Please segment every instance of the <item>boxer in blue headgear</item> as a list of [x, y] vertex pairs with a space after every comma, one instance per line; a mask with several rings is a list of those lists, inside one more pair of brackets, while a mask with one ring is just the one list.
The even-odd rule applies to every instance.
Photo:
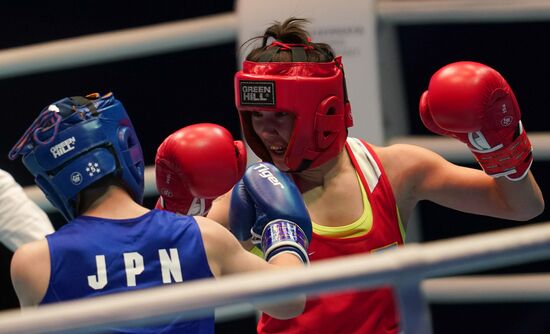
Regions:
[[33, 175], [37, 184], [49, 200], [63, 215], [68, 221], [77, 215], [77, 196], [80, 191], [108, 175], [113, 174], [121, 179], [136, 202], [141, 203], [143, 196], [143, 181], [144, 161], [142, 151], [131, 122], [122, 104], [110, 93], [104, 96], [93, 94], [83, 97], [71, 97], [60, 100], [45, 108], [9, 153], [10, 159], [15, 159], [17, 155], [22, 155], [23, 163]]
[[[149, 210], [141, 205], [143, 193], [143, 155], [131, 122], [121, 103], [111, 94], [103, 95], [94, 94], [84, 97], [72, 97], [63, 99], [46, 107], [10, 152], [10, 159], [22, 155], [24, 164], [53, 205], [70, 221], [45, 239], [22, 245], [14, 254], [11, 265], [12, 282], [22, 307], [101, 295], [240, 272], [272, 269], [276, 266], [301, 266], [305, 260], [307, 243], [291, 248], [287, 239], [274, 237], [263, 232], [261, 237], [272, 256], [265, 261], [244, 250], [229, 231], [208, 218], [177, 215], [167, 211]], [[214, 319], [213, 314], [197, 320], [187, 321], [174, 320], [168, 324], [144, 328], [111, 328], [111, 333], [214, 333]], [[257, 173], [249, 177], [241, 196], [255, 195], [254, 203], [268, 203], [273, 196], [298, 196], [296, 188], [289, 187], [275, 192], [261, 185], [262, 192], [254, 193], [254, 185], [269, 181]], [[296, 225], [290, 219], [299, 220], [299, 226], [307, 231], [311, 230], [311, 223], [304, 206], [296, 206], [301, 216], [296, 215], [281, 217], [280, 213], [262, 204], [267, 219], [254, 227], [277, 224], [289, 229]], [[305, 304], [303, 298], [284, 305], [263, 307], [263, 311], [277, 318], [287, 318], [300, 314]]]

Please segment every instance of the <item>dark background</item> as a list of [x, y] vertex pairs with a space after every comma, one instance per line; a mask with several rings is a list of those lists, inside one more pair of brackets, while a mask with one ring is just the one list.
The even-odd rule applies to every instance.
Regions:
[[[212, 47], [25, 76], [0, 80], [0, 124], [2, 128], [0, 146], [0, 168], [8, 171], [24, 186], [32, 184], [32, 180], [19, 162], [12, 162], [7, 159], [7, 152], [44, 106], [63, 97], [89, 93], [113, 91], [129, 112], [140, 137], [147, 165], [153, 164], [155, 150], [165, 136], [186, 125], [201, 122], [211, 122], [223, 125], [231, 131], [236, 138], [240, 138], [238, 119], [233, 104], [232, 78], [236, 68], [236, 43], [229, 43]], [[550, 130], [547, 121], [548, 83], [550, 50], [544, 37], [550, 29], [550, 21], [497, 24], [445, 24], [402, 26], [398, 28], [399, 44], [405, 84], [411, 134], [427, 134], [416, 114], [418, 98], [427, 85], [431, 74], [445, 64], [460, 60], [472, 60], [488, 64], [500, 71], [513, 87], [523, 112], [523, 121], [527, 132]], [[233, 2], [183, 1], [167, 4], [158, 1], [139, 6], [129, 1], [113, 1], [36, 3], [23, 1], [16, 4], [0, 4], [0, 49], [4, 49], [59, 39], [233, 11]], [[434, 333], [550, 333], [550, 303], [516, 304], [431, 305]], [[549, 220], [548, 210], [530, 222], [521, 223], [465, 214], [428, 203], [421, 203], [419, 209], [422, 220], [421, 234], [425, 241], [440, 239]], [[0, 310], [19, 306], [9, 280], [9, 264], [12, 254], [0, 245]], [[547, 272], [550, 262], [542, 261], [498, 270], [490, 270], [476, 274]], [[218, 333], [254, 332], [253, 317], [241, 321], [217, 325]], [[536, 160], [532, 168], [545, 194], [550, 187], [550, 179], [546, 172], [550, 162]], [[51, 217], [57, 228], [64, 222], [54, 213]], [[152, 207], [154, 199], [149, 198], [146, 204]]]

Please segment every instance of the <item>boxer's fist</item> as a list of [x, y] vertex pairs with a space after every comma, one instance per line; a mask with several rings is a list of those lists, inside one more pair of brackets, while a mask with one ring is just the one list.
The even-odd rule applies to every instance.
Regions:
[[240, 240], [248, 240], [252, 238], [253, 243], [259, 243], [267, 261], [274, 256], [283, 252], [292, 252], [299, 256], [304, 262], [308, 262], [307, 248], [312, 235], [312, 224], [304, 202], [296, 185], [284, 174], [271, 164], [263, 162], [249, 166], [243, 177], [233, 189], [229, 215], [230, 230]]
[[447, 65], [436, 72], [431, 78], [428, 89], [421, 97], [419, 106], [421, 119], [426, 127], [433, 132], [443, 135], [452, 136], [466, 143], [486, 173], [494, 177], [505, 176], [512, 180], [522, 179], [527, 173], [533, 160], [531, 145], [521, 123], [521, 113], [513, 91], [503, 77], [497, 71], [483, 64], [472, 62], [458, 62]]
[[242, 141], [234, 141], [229, 131], [218, 125], [206, 123], [187, 126], [168, 136], [158, 148], [155, 160], [156, 184], [160, 195], [157, 208], [188, 215], [205, 215], [210, 208], [213, 199], [227, 192], [243, 175], [246, 164], [246, 150]]

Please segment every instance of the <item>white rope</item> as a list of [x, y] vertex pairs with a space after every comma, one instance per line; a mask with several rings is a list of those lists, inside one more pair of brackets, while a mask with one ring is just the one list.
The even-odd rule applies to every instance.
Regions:
[[236, 15], [230, 13], [217, 15], [206, 16], [196, 19], [191, 19], [136, 28], [66, 39], [9, 49], [0, 52], [0, 78], [4, 78], [58, 69], [63, 69], [112, 61], [164, 53], [230, 42], [235, 40]]
[[317, 262], [306, 268], [296, 268], [229, 276], [217, 280], [211, 279], [171, 285], [162, 287], [49, 305], [36, 309], [21, 311], [6, 311], [0, 313], [0, 333], [48, 333], [62, 331], [78, 333], [102, 324], [126, 324], [139, 320], [140, 325], [164, 319], [170, 315], [178, 314], [185, 319], [191, 319], [207, 314], [212, 308], [239, 303], [271, 303], [281, 301], [302, 293], [316, 294], [344, 289], [373, 287], [389, 284], [408, 284], [424, 277], [465, 272], [550, 258], [550, 222], [546, 223], [428, 243], [410, 245], [382, 253], [364, 254]]
[[[398, 143], [415, 145], [427, 148], [441, 155], [447, 160], [458, 163], [475, 163], [474, 157], [466, 145], [457, 140], [452, 138], [433, 135], [434, 136], [413, 136], [395, 137], [388, 140], [387, 145], [398, 144]], [[550, 133], [536, 132], [528, 132], [528, 135], [533, 147], [533, 154], [536, 160], [550, 160]]]
[[378, 18], [385, 23], [406, 24], [451, 23], [493, 22], [540, 21], [545, 21], [550, 19], [550, 2], [545, 0], [448, 0], [387, 0], [378, 2]]
[[[0, 79], [58, 69], [62, 69], [151, 55], [225, 43], [235, 41], [237, 36], [237, 15], [231, 12], [221, 14], [136, 28], [72, 38], [26, 46], [13, 48], [0, 51]], [[398, 24], [449, 22], [457, 21], [470, 22], [475, 19], [482, 22], [495, 21], [546, 20], [550, 18], [550, 2], [543, 0], [446, 0], [386, 0], [377, 2], [378, 19], [385, 23]]]
[[[473, 156], [466, 146], [462, 143], [452, 138], [437, 136], [408, 136], [406, 137], [396, 137], [389, 140], [386, 145], [399, 144], [397, 143], [415, 145], [427, 148], [441, 155], [448, 160], [457, 163], [475, 163]], [[550, 133], [535, 133], [528, 133], [533, 146], [534, 155], [536, 160], [550, 160]], [[36, 186], [29, 186], [24, 188], [27, 195], [40, 207], [47, 212], [53, 212], [55, 209]], [[146, 197], [158, 195], [155, 178], [154, 166], [149, 166], [145, 168], [145, 189], [144, 194]]]
[[503, 275], [475, 276], [455, 277], [432, 279], [427, 280], [422, 283], [423, 290], [428, 300], [434, 303], [485, 303], [496, 302], [500, 303], [517, 302], [546, 302], [550, 301], [550, 274], [542, 273], [536, 274], [515, 274]]
[[[543, 273], [535, 274], [517, 274], [449, 277], [443, 278], [427, 279], [422, 282], [421, 287], [427, 301], [431, 303], [448, 304], [497, 303], [517, 303], [550, 302], [550, 274]], [[234, 305], [216, 309], [216, 322], [229, 321], [255, 315], [257, 311], [254, 307], [248, 304]]]

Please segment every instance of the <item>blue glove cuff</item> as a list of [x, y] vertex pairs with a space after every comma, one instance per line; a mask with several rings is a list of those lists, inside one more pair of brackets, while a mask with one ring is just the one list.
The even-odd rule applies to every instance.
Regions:
[[308, 239], [306, 235], [299, 225], [291, 221], [282, 219], [276, 219], [266, 224], [261, 237], [261, 248], [263, 252], [265, 260], [267, 261], [279, 254], [286, 252], [291, 252], [297, 255], [305, 263], [309, 263], [309, 260], [307, 252], [308, 244]]

